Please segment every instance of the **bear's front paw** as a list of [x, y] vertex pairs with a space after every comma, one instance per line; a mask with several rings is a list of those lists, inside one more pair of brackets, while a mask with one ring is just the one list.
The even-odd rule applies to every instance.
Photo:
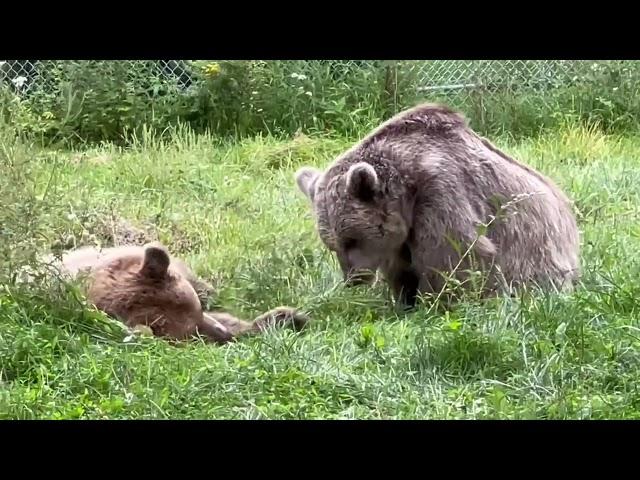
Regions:
[[227, 328], [227, 327], [220, 322], [212, 315], [208, 313], [203, 313], [203, 317], [197, 328], [197, 332], [215, 343], [224, 344], [234, 341], [234, 336]]
[[255, 319], [254, 324], [259, 330], [264, 330], [270, 327], [278, 327], [291, 326], [294, 330], [298, 331], [305, 327], [309, 320], [308, 316], [291, 307], [282, 306], [271, 310], [261, 315]]

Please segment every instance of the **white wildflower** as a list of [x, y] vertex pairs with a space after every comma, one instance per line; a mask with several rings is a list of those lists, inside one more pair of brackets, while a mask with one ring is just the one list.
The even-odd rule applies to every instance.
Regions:
[[18, 88], [22, 88], [23, 87], [27, 80], [27, 78], [23, 76], [19, 76], [12, 79], [12, 83]]
[[307, 91], [306, 93], [305, 91], [305, 95], [309, 96], [310, 97], [312, 96], [312, 92], [311, 91]]

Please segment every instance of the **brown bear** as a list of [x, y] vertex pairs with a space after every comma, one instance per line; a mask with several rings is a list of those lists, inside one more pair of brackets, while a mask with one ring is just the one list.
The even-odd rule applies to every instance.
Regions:
[[336, 254], [348, 284], [367, 282], [378, 269], [390, 284], [397, 298], [406, 305], [414, 305], [416, 294], [439, 293], [445, 290], [448, 278], [453, 278], [465, 288], [471, 269], [485, 273], [485, 284], [479, 289], [482, 294], [533, 284], [561, 289], [570, 289], [579, 275], [579, 233], [569, 200], [551, 180], [507, 155], [471, 129], [462, 114], [442, 105], [422, 104], [398, 114], [382, 124], [334, 161], [324, 172], [308, 166], [296, 171], [296, 181], [300, 189], [311, 201], [320, 238]]
[[124, 322], [128, 327], [145, 326], [150, 328], [156, 336], [177, 340], [184, 340], [197, 335], [217, 343], [226, 343], [241, 335], [253, 332], [261, 332], [273, 325], [288, 325], [300, 330], [307, 322], [307, 317], [292, 308], [280, 307], [261, 315], [252, 322], [246, 322], [223, 312], [204, 312], [201, 301], [195, 290], [203, 284], [181, 260], [172, 257], [164, 246], [156, 242], [141, 246], [123, 246], [100, 249], [92, 247], [81, 248], [62, 255], [62, 271], [73, 278], [85, 278], [88, 300], [105, 313]]

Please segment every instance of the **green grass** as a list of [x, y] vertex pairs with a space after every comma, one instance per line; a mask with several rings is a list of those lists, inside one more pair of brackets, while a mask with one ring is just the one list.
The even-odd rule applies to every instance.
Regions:
[[[108, 145], [79, 153], [43, 151], [6, 135], [0, 137], [2, 209], [0, 216], [3, 286], [0, 295], [0, 418], [235, 418], [304, 419], [595, 418], [640, 418], [640, 331], [639, 318], [640, 274], [640, 138], [606, 137], [594, 129], [569, 126], [560, 131], [519, 143], [497, 141], [501, 147], [553, 177], [576, 201], [583, 238], [584, 283], [570, 296], [526, 296], [519, 299], [463, 304], [444, 314], [421, 308], [404, 315], [391, 308], [385, 287], [343, 289], [337, 263], [320, 245], [306, 201], [298, 193], [291, 175], [301, 163], [323, 166], [354, 140], [300, 138], [290, 142], [261, 138], [230, 145], [178, 130], [166, 144], [146, 135], [125, 151]], [[216, 282], [220, 289], [213, 303], [248, 319], [281, 303], [302, 308], [314, 318], [308, 332], [277, 331], [222, 347], [193, 343], [176, 348], [160, 340], [128, 336], [117, 324], [85, 305], [82, 295], [70, 286], [37, 284], [26, 288], [13, 284], [10, 277], [17, 265], [32, 261], [34, 253], [88, 239], [105, 239], [104, 220], [118, 217], [150, 228], [201, 275]]]

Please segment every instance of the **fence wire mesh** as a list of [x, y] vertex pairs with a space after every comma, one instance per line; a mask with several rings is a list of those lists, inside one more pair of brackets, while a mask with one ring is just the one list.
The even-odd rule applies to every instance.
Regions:
[[[414, 61], [397, 63], [398, 68], [407, 68], [416, 78], [416, 88], [421, 92], [432, 92], [438, 95], [466, 95], [473, 91], [481, 90], [487, 94], [504, 89], [517, 90], [537, 90], [558, 87], [578, 78], [594, 62], [580, 61], [540, 60], [492, 60], [472, 61], [437, 60], [433, 61]], [[7, 60], [0, 62], [0, 82], [10, 87], [20, 94], [24, 94], [34, 89], [53, 90], [56, 86], [48, 72], [64, 67], [65, 61]], [[198, 80], [193, 61], [177, 60], [160, 60], [156, 61], [117, 61], [118, 65], [127, 64], [133, 66], [132, 71], [138, 71], [141, 63], [149, 67], [149, 74], [175, 83], [181, 89], [186, 89]], [[345, 71], [363, 66], [363, 61], [331, 61], [337, 70]]]
[[566, 61], [531, 61], [515, 60], [513, 61], [443, 61], [417, 62], [411, 67], [416, 69], [422, 80], [421, 90], [464, 90], [482, 87], [489, 90], [507, 86], [513, 88], [523, 87], [534, 88], [547, 87], [556, 83], [563, 83], [580, 74], [586, 62]]
[[[73, 62], [65, 61], [14, 60], [0, 61], [0, 83], [8, 86], [21, 95], [37, 89], [48, 91], [53, 90], [60, 86], [55, 84], [53, 77], [50, 73], [60, 70]], [[156, 61], [121, 61], [113, 62], [123, 66], [131, 66], [131, 73], [139, 71], [141, 66], [147, 66], [149, 75], [159, 77], [176, 83], [182, 89], [188, 88], [193, 82], [194, 68], [190, 61], [178, 60], [160, 60]]]

